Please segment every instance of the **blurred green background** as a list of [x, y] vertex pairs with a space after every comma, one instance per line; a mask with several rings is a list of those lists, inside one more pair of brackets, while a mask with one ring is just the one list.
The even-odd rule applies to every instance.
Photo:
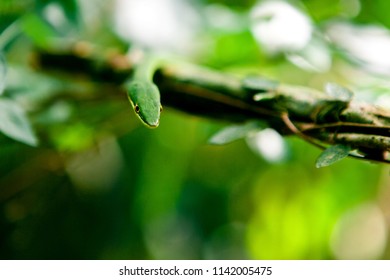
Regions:
[[[212, 146], [206, 142], [217, 131], [229, 123], [189, 115], [170, 108], [164, 108], [159, 128], [151, 130], [142, 125], [133, 112], [124, 94], [117, 97], [112, 85], [86, 75], [80, 65], [70, 64], [68, 72], [49, 60], [50, 70], [35, 64], [34, 56], [41, 50], [61, 52], [64, 47], [82, 42], [92, 46], [97, 60], [139, 48], [176, 54], [194, 62], [239, 75], [255, 73], [289, 83], [322, 89], [324, 82], [335, 81], [354, 89], [357, 98], [389, 107], [390, 54], [380, 51], [390, 40], [390, 2], [383, 0], [370, 1], [348, 0], [333, 1], [317, 0], [296, 1], [162, 0], [95, 1], [77, 0], [2, 0], [0, 5], [1, 87], [0, 103], [6, 100], [17, 106], [15, 120], [0, 105], [0, 205], [0, 259], [388, 259], [390, 255], [388, 227], [390, 211], [390, 179], [388, 166], [348, 159], [327, 168], [316, 169], [314, 163], [320, 151], [296, 137], [283, 139], [271, 132], [223, 146]], [[6, 127], [7, 123], [17, 124], [18, 128]], [[379, 60], [369, 55], [382, 55]]]

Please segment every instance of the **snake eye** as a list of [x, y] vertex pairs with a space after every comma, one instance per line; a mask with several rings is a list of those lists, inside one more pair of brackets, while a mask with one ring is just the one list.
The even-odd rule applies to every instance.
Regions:
[[140, 111], [140, 107], [136, 104], [134, 107], [135, 112], [138, 114]]
[[163, 110], [163, 108], [160, 104], [160, 112], [164, 111]]

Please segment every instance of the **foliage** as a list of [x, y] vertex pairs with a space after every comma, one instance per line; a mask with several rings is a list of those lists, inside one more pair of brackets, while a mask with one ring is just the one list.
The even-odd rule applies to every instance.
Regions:
[[[357, 28], [365, 24], [380, 24], [389, 29], [389, 1], [337, 1], [333, 3], [321, 0], [293, 1], [291, 5], [309, 19], [313, 29], [310, 41], [302, 49], [290, 51], [284, 46], [272, 53], [256, 40], [253, 15], [254, 1], [195, 1], [157, 0], [168, 8], [180, 2], [190, 13], [183, 19], [184, 12], [175, 13], [181, 25], [172, 32], [158, 31], [169, 37], [169, 44], [162, 40], [154, 42], [144, 34], [134, 33], [127, 37], [119, 35], [115, 4], [123, 1], [2, 0], [0, 4], [0, 41], [2, 56], [0, 71], [0, 128], [0, 254], [2, 259], [286, 259], [390, 258], [386, 237], [388, 233], [367, 232], [366, 224], [346, 228], [356, 215], [385, 225], [390, 181], [386, 166], [348, 159], [326, 168], [316, 169], [315, 164], [319, 151], [293, 136], [281, 141], [287, 149], [277, 161], [265, 154], [280, 151], [280, 141], [254, 132], [249, 138], [221, 146], [208, 145], [208, 139], [226, 125], [225, 121], [197, 117], [164, 107], [159, 128], [151, 131], [142, 126], [131, 110], [121, 85], [129, 76], [130, 67], [123, 58], [126, 52], [136, 57], [138, 47], [173, 52], [195, 62], [240, 76], [253, 74], [284, 82], [322, 89], [325, 83], [332, 82], [327, 90], [342, 99], [350, 98], [349, 91], [334, 84], [344, 84], [355, 93], [354, 98], [375, 104], [387, 105], [388, 99], [388, 68], [381, 66], [379, 70], [365, 57], [359, 57], [346, 46], [329, 39], [328, 32], [336, 18]], [[345, 146], [330, 146], [316, 164], [326, 165], [335, 161], [347, 150]], [[235, 138], [225, 130], [211, 142], [229, 142]], [[244, 135], [258, 127], [252, 123], [238, 133]], [[356, 240], [357, 246], [342, 247], [346, 240]], [[360, 244], [379, 249], [362, 251]], [[125, 3], [153, 2], [134, 0]]]
[[316, 165], [318, 167], [328, 166], [348, 156], [349, 152], [352, 150], [351, 147], [344, 145], [340, 144], [336, 144], [338, 145], [331, 146], [324, 151], [317, 160]]

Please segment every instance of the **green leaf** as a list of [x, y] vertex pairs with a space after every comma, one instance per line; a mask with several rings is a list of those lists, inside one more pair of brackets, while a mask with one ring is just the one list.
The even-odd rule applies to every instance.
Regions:
[[29, 122], [27, 118], [23, 109], [14, 101], [2, 98], [4, 99], [0, 99], [0, 131], [9, 137], [21, 142], [22, 142], [31, 146], [36, 146], [38, 143], [37, 139], [33, 132]]
[[61, 0], [57, 2], [61, 5], [61, 6], [66, 16], [73, 24], [78, 25], [79, 23], [79, 12], [78, 1], [74, 0]]
[[64, 15], [68, 21], [77, 26], [79, 23], [79, 8], [78, 1], [76, 0], [37, 0], [36, 3], [38, 10], [42, 11], [50, 5], [55, 5], [63, 11]]
[[218, 145], [224, 145], [245, 137], [249, 135], [250, 134], [258, 132], [264, 128], [266, 127], [263, 123], [256, 121], [252, 122], [249, 122], [245, 124], [237, 125], [233, 125], [226, 127], [218, 132], [209, 139], [209, 143], [211, 144]]
[[329, 147], [321, 153], [316, 162], [316, 167], [318, 168], [328, 166], [335, 163], [336, 162], [341, 160], [349, 155], [349, 154], [353, 149], [349, 146], [341, 144], [337, 144]]
[[0, 95], [2, 95], [5, 88], [6, 77], [7, 71], [7, 67], [5, 59], [2, 53], [0, 51]]
[[353, 92], [346, 88], [334, 83], [327, 83], [325, 86], [325, 90], [328, 95], [333, 98], [337, 99], [341, 101], [349, 102], [352, 98], [353, 96]]
[[20, 17], [27, 13], [25, 12], [31, 11], [34, 6], [34, 0], [25, 0], [21, 1], [13, 0], [1, 0], [0, 3], [0, 33], [4, 31], [6, 29], [14, 22]]
[[45, 20], [38, 15], [33, 13], [29, 13], [22, 17], [21, 25], [22, 29], [27, 36], [38, 46], [42, 48], [46, 48], [50, 46], [50, 43], [53, 38], [57, 36], [55, 31]]

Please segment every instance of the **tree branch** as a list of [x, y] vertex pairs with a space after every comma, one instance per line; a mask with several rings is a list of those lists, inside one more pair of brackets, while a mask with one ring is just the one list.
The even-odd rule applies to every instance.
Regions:
[[[367, 103], [361, 103], [309, 88], [282, 84], [253, 79], [249, 85], [241, 78], [194, 65], [173, 63], [164, 65], [155, 73], [154, 80], [160, 91], [163, 106], [169, 106], [193, 114], [235, 122], [240, 122], [254, 119], [263, 121], [282, 135], [296, 135], [313, 145], [323, 149], [330, 145], [341, 144], [351, 146], [355, 151], [351, 156], [366, 160], [389, 163], [390, 139], [390, 112]], [[79, 56], [75, 53], [59, 54], [43, 52], [39, 52], [35, 60], [42, 69], [48, 69], [54, 66], [64, 71], [80, 70], [96, 81], [110, 82], [120, 86], [124, 79], [130, 75], [134, 64], [128, 58], [119, 55], [98, 62], [91, 56]]]

